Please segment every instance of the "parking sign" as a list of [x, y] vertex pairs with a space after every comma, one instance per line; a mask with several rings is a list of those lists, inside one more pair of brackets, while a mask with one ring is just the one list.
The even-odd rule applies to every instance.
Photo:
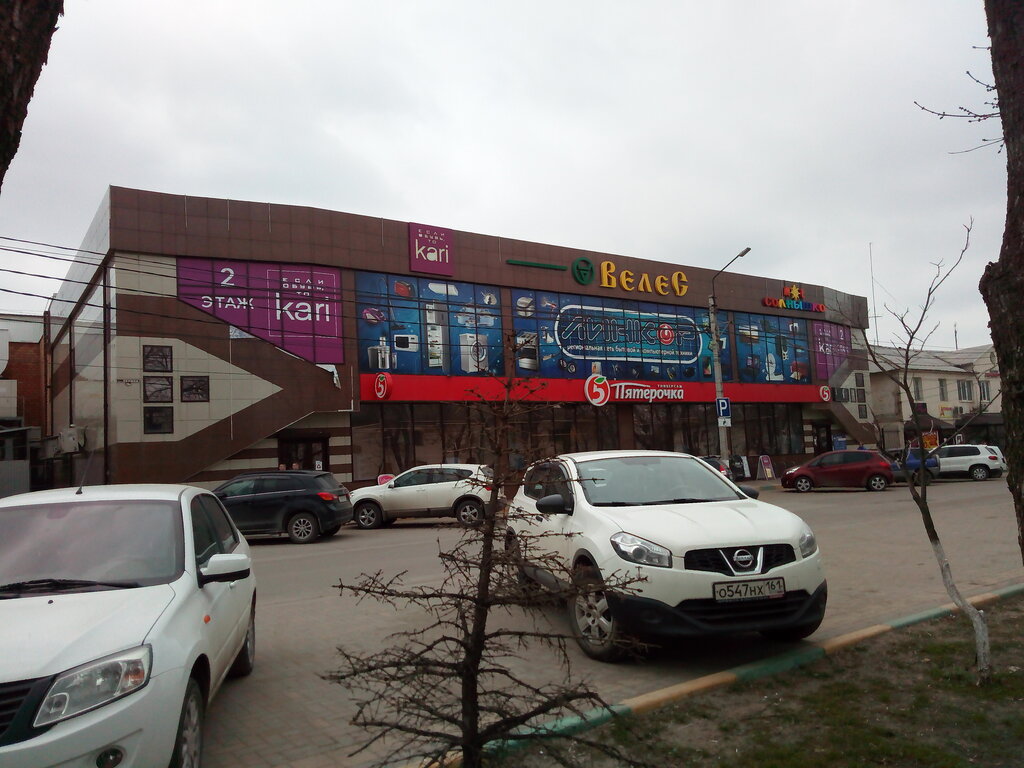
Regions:
[[720, 398], [716, 398], [716, 407], [717, 415], [720, 419], [724, 418], [731, 419], [731, 402], [729, 398], [722, 397]]

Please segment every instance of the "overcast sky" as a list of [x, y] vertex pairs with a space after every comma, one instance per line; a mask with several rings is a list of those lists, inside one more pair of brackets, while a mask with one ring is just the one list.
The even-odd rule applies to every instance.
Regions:
[[[547, 2], [265, 2], [69, 0], [29, 110], [20, 149], [0, 191], [0, 236], [78, 246], [109, 184], [182, 194], [304, 205], [716, 269], [748, 245], [752, 250], [733, 271], [829, 286], [874, 300], [879, 341], [892, 341], [896, 325], [887, 310], [918, 312], [936, 262], [953, 263], [964, 244], [964, 225], [974, 218], [970, 249], [929, 313], [933, 349], [960, 347], [989, 343], [988, 316], [976, 285], [987, 262], [997, 259], [1005, 215], [1005, 156], [990, 148], [963, 153], [1002, 133], [997, 121], [938, 120], [913, 104], [952, 111], [963, 105], [983, 112], [989, 95], [965, 73], [992, 82], [982, 0], [787, 1]], [[0, 252], [3, 267], [63, 276], [65, 264]], [[4, 274], [0, 286], [50, 296], [58, 284]], [[42, 312], [45, 301], [0, 292], [0, 311]]]

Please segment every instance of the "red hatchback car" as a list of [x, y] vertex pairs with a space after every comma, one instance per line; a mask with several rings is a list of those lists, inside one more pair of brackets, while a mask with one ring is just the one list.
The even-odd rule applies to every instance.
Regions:
[[821, 454], [803, 464], [785, 471], [780, 481], [784, 488], [790, 488], [800, 492], [806, 492], [818, 487], [859, 487], [874, 491], [883, 491], [894, 481], [889, 461], [885, 460], [876, 452], [858, 449], [833, 451]]

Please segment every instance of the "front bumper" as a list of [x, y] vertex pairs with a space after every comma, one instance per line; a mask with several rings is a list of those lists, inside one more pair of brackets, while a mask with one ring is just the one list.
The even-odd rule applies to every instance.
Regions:
[[827, 603], [827, 582], [823, 581], [812, 593], [802, 590], [787, 591], [784, 597], [754, 600], [718, 602], [711, 598], [687, 599], [672, 607], [656, 599], [611, 593], [608, 595], [610, 608], [615, 619], [621, 623], [627, 632], [641, 636], [674, 637], [689, 637], [768, 630], [780, 630], [820, 623]]
[[119, 768], [164, 768], [168, 765], [176, 736], [179, 716], [184, 696], [185, 680], [182, 669], [174, 669], [151, 678], [145, 687], [119, 700], [92, 711], [56, 724], [35, 736], [0, 747], [0, 765], [4, 768], [95, 768], [98, 755], [107, 749], [116, 748], [125, 754]]

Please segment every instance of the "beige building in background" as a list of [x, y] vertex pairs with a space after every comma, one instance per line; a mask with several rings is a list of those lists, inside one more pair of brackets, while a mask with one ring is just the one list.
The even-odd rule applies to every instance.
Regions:
[[937, 431], [943, 440], [960, 430], [963, 442], [1002, 445], [1004, 432], [1001, 410], [1001, 387], [998, 363], [992, 343], [950, 351], [919, 350], [911, 352], [908, 362], [905, 350], [891, 347], [874, 346], [874, 359], [870, 361], [871, 395], [871, 411], [880, 433], [880, 446], [887, 450], [897, 450], [916, 435], [911, 402], [891, 376], [901, 378], [905, 370], [912, 397], [920, 412], [928, 417], [923, 427]]

